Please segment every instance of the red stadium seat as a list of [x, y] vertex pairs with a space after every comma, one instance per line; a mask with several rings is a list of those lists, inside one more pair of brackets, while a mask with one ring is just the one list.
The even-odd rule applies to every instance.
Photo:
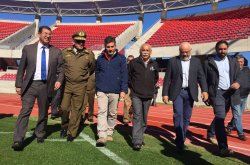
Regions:
[[155, 47], [173, 46], [178, 45], [183, 41], [187, 41], [194, 44], [197, 43], [201, 43], [212, 42], [224, 39], [225, 40], [232, 40], [243, 39], [247, 38], [250, 34], [250, 8], [243, 9], [214, 14], [198, 16], [180, 19], [174, 20], [161, 21], [164, 23], [159, 30], [155, 32], [147, 42], [148, 43]]
[[0, 21], [0, 40], [1, 40], [7, 37], [12, 34], [28, 25], [28, 23], [22, 23], [14, 22], [10, 22]]
[[99, 24], [93, 25], [59, 25], [55, 26], [57, 27], [53, 32], [53, 36], [51, 42], [51, 44], [61, 49], [72, 46], [72, 41], [71, 36], [76, 32], [81, 30], [85, 31], [87, 35], [87, 39], [85, 45], [88, 49], [96, 45], [103, 45], [103, 41], [107, 36], [111, 36], [116, 37], [119, 35], [132, 25], [134, 25], [130, 23], [126, 24], [117, 24], [103, 25]]

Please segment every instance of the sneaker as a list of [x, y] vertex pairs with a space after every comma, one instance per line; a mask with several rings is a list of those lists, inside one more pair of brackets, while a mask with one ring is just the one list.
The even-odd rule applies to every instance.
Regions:
[[226, 128], [226, 132], [228, 136], [229, 135], [232, 133], [232, 129], [228, 128]]
[[208, 141], [213, 144], [216, 145], [218, 145], [218, 143], [215, 137], [208, 137]]
[[141, 146], [143, 145], [140, 144], [134, 144], [133, 146], [133, 150], [138, 151], [142, 150], [141, 149]]
[[224, 157], [228, 156], [233, 155], [234, 151], [233, 153], [233, 150], [226, 148], [222, 149], [221, 149], [219, 153], [220, 153], [220, 156]]
[[12, 146], [13, 150], [16, 151], [22, 151], [24, 147], [23, 142], [21, 141], [19, 142], [14, 142]]
[[239, 139], [243, 141], [246, 141], [247, 139], [247, 138], [244, 134], [240, 134], [242, 135], [239, 135]]
[[106, 137], [106, 141], [113, 141], [113, 137], [109, 135]]
[[101, 137], [97, 140], [96, 145], [96, 147], [104, 147], [105, 146], [107, 141], [106, 138], [102, 137]]
[[124, 124], [128, 124], [130, 121], [128, 119], [124, 119], [123, 122]]

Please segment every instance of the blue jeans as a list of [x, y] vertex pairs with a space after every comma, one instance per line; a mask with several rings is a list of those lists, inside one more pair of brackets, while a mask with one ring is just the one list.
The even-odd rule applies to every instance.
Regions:
[[232, 106], [232, 110], [233, 116], [231, 120], [228, 124], [227, 128], [230, 129], [236, 128], [236, 129], [238, 133], [238, 135], [242, 135], [243, 134], [242, 119], [242, 114], [245, 109], [246, 104], [247, 100], [247, 96], [246, 98], [241, 98], [241, 103], [238, 105]]
[[188, 126], [189, 125], [192, 113], [192, 110], [194, 101], [190, 95], [188, 90], [186, 90], [182, 89], [180, 93], [177, 97], [173, 102], [174, 115], [173, 117], [174, 121], [174, 125], [176, 136], [175, 142], [177, 148], [182, 148], [186, 139], [186, 134]]

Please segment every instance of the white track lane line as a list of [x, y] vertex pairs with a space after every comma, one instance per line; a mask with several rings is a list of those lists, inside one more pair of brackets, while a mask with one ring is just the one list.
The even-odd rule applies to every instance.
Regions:
[[129, 163], [123, 159], [121, 158], [117, 155], [108, 149], [104, 147], [96, 147], [96, 141], [91, 138], [87, 135], [83, 133], [82, 134], [81, 132], [79, 136], [83, 138], [84, 140], [88, 142], [93, 146], [95, 147], [104, 154], [108, 157], [113, 160], [118, 164], [127, 165], [129, 165]]

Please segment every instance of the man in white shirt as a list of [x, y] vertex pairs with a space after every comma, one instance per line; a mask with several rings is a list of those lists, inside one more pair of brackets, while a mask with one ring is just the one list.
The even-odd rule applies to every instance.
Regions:
[[198, 101], [198, 84], [200, 85], [202, 92], [202, 97], [205, 102], [208, 98], [207, 89], [207, 85], [204, 73], [200, 62], [198, 58], [192, 57], [191, 59], [191, 45], [187, 42], [182, 42], [179, 47], [179, 56], [171, 58], [168, 63], [167, 69], [165, 75], [163, 87], [163, 92], [162, 94], [164, 103], [168, 103], [169, 99], [173, 101], [174, 119], [174, 125], [176, 136], [175, 142], [176, 144], [176, 148], [178, 153], [182, 153], [186, 148], [184, 143], [186, 138], [186, 133], [188, 125], [189, 125], [194, 101]]
[[60, 88], [64, 78], [63, 63], [61, 52], [58, 48], [56, 48], [49, 44], [51, 39], [52, 30], [47, 26], [43, 26], [39, 28], [38, 34], [39, 38], [39, 42], [34, 44], [28, 45], [25, 46], [22, 51], [22, 55], [16, 78], [16, 84], [15, 82], [16, 90], [17, 94], [21, 96], [22, 104], [22, 108], [19, 115], [17, 120], [16, 125], [14, 132], [14, 142], [12, 146], [13, 150], [22, 150], [24, 147], [23, 143], [28, 126], [28, 121], [33, 107], [36, 99], [38, 104], [39, 114], [37, 124], [33, 135], [37, 137], [37, 143], [43, 143], [46, 136], [46, 129], [48, 114], [49, 100], [51, 100], [52, 95], [54, 91]]

